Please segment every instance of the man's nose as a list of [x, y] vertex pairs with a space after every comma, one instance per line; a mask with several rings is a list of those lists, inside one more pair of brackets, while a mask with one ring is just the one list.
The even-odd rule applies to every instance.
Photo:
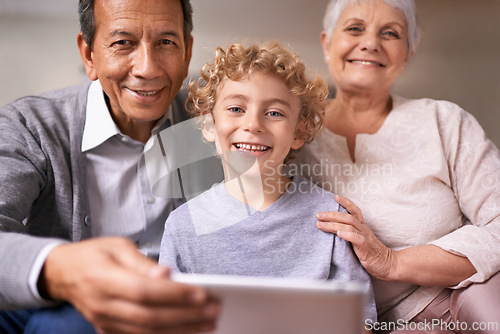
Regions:
[[154, 47], [149, 45], [144, 44], [139, 46], [134, 55], [133, 61], [134, 65], [132, 70], [132, 74], [137, 77], [145, 79], [152, 79], [159, 76], [160, 70], [160, 60]]

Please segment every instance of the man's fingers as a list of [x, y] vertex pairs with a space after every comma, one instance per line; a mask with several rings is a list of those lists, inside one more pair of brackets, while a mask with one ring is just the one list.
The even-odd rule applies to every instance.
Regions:
[[109, 238], [105, 241], [106, 245], [103, 249], [101, 261], [94, 261], [94, 272], [101, 272], [99, 279], [103, 293], [115, 299], [122, 299], [146, 305], [200, 305], [206, 303], [208, 299], [208, 294], [203, 288], [174, 282], [170, 278], [170, 270], [159, 265], [154, 261], [139, 253], [133, 243], [125, 239], [117, 238]]
[[113, 243], [113, 247], [108, 248], [115, 252], [112, 256], [116, 259], [117, 263], [141, 275], [151, 277], [161, 277], [159, 276], [169, 277], [169, 270], [158, 266], [158, 263], [140, 253], [134, 243], [129, 240], [122, 238], [110, 238], [106, 240], [109, 243]]
[[111, 321], [98, 326], [100, 327], [95, 327], [98, 334], [126, 334], [130, 333], [137, 334], [155, 334], [159, 333], [172, 334], [189, 334], [210, 332], [214, 331], [216, 327], [216, 322], [211, 321], [189, 324], [185, 324], [158, 329], [159, 328], [152, 329], [142, 326], [130, 325], [132, 324], [121, 322]]
[[[202, 307], [142, 307], [138, 304], [115, 301], [94, 314], [90, 321], [104, 333], [118, 332], [151, 333], [192, 333], [195, 329], [199, 331], [201, 327], [214, 324], [219, 313], [219, 308], [217, 304], [212, 303]], [[113, 313], [107, 313], [112, 309]]]
[[[112, 261], [109, 263], [101, 263], [101, 268], [94, 268], [102, 273], [94, 279], [98, 285], [94, 285], [94, 292], [103, 299], [123, 300], [146, 306], [163, 306], [172, 305], [183, 306], [202, 305], [208, 302], [210, 296], [206, 290], [200, 287], [172, 281], [169, 276], [163, 276], [160, 274], [155, 277], [145, 276], [136, 272], [132, 269], [121, 265], [121, 262], [116, 263]], [[156, 270], [168, 273], [168, 269], [156, 265], [150, 268], [151, 273]], [[139, 262], [150, 260], [145, 258], [139, 258]]]

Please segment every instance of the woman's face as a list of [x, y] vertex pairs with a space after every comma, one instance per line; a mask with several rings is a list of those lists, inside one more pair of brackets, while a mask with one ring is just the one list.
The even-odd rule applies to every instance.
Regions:
[[345, 7], [332, 34], [328, 41], [325, 32], [322, 33], [322, 43], [326, 62], [332, 77], [336, 84], [338, 90], [347, 92], [358, 93], [382, 92], [387, 91], [402, 72], [412, 54], [408, 54], [407, 23], [402, 11], [388, 5], [382, 0], [370, 0], [357, 4], [350, 4]]

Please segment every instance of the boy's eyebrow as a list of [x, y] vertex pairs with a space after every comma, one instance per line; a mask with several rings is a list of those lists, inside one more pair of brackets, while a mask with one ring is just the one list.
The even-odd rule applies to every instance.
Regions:
[[[278, 98], [273, 98], [265, 100], [266, 103], [279, 103], [284, 105], [289, 108], [291, 108], [291, 107], [290, 103], [286, 100]], [[224, 101], [230, 99], [241, 99], [247, 101], [248, 99], [245, 95], [239, 94], [232, 94], [225, 96], [222, 100]]]
[[245, 95], [239, 94], [231, 94], [229, 95], [228, 95], [222, 98], [223, 102], [224, 100], [233, 99], [238, 99], [247, 100], [247, 97]]
[[270, 102], [283, 104], [284, 105], [289, 108], [291, 108], [291, 107], [290, 103], [286, 100], [278, 98], [271, 98], [273, 99], [266, 100], [266, 102]]

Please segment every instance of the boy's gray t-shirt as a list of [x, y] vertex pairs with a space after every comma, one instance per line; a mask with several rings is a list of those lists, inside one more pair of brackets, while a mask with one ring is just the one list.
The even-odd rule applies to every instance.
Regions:
[[371, 292], [370, 278], [360, 264], [349, 243], [330, 233], [326, 233], [317, 229], [315, 214], [320, 211], [347, 211], [335, 201], [335, 195], [316, 186], [306, 179], [296, 176], [284, 194], [273, 204], [263, 211], [257, 211], [240, 202], [227, 193], [223, 183], [216, 184], [209, 190], [187, 202], [171, 213], [167, 220], [160, 250], [160, 263], [169, 265], [174, 271], [189, 273], [301, 278], [310, 279], [358, 281], [369, 287], [370, 294], [367, 317], [376, 320], [375, 304]]

